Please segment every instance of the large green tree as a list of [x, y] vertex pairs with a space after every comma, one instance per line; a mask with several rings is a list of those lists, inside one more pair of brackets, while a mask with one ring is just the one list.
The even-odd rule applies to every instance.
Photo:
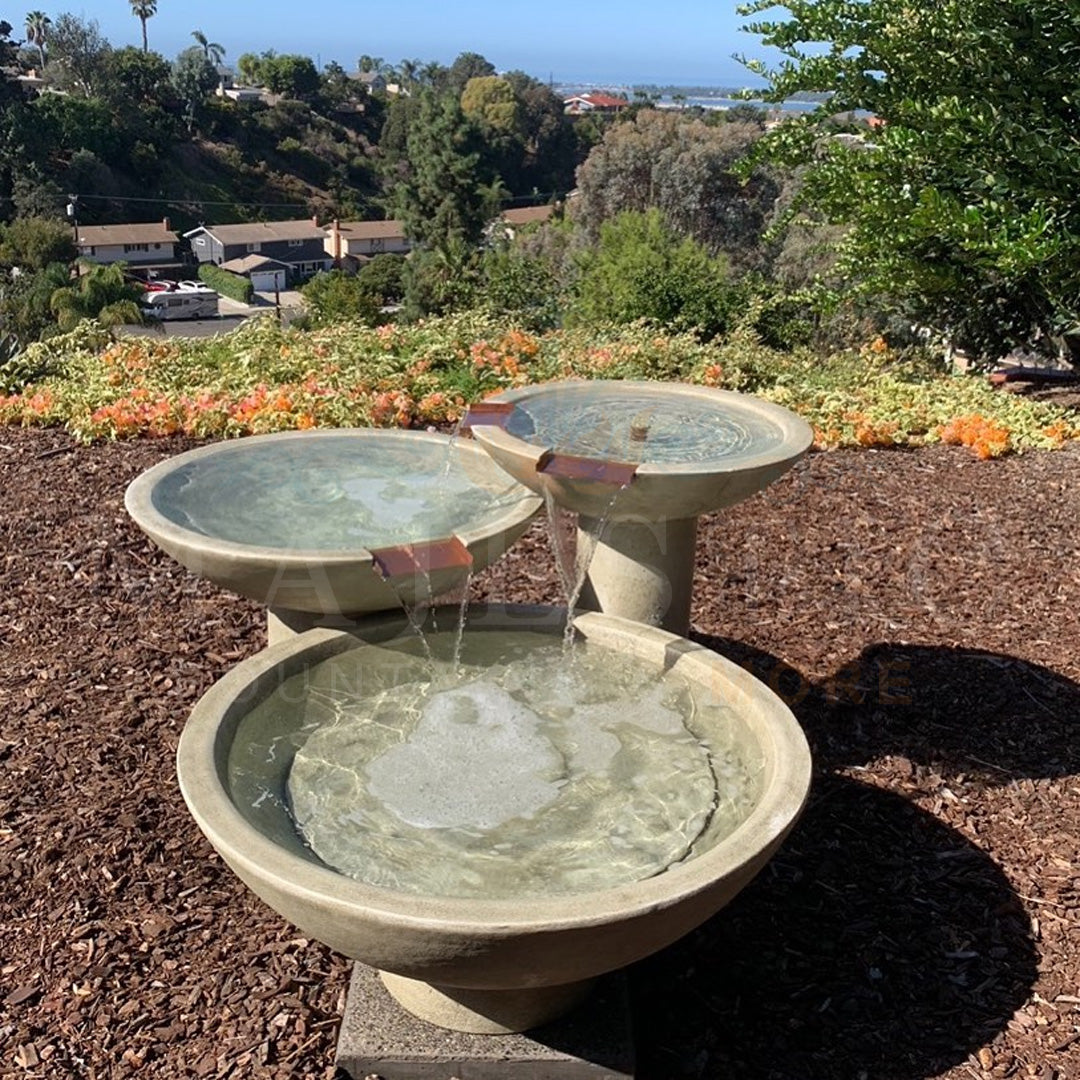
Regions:
[[568, 314], [571, 321], [590, 323], [622, 323], [646, 319], [681, 330], [696, 329], [709, 338], [728, 328], [737, 299], [723, 259], [710, 257], [703, 245], [690, 238], [678, 236], [665, 222], [660, 210], [653, 208], [645, 212], [625, 211], [602, 225], [598, 244], [579, 253], [580, 275]]
[[[775, 71], [756, 61], [749, 66], [770, 78], [772, 98], [779, 101], [798, 91], [827, 91], [833, 96], [810, 118], [783, 124], [761, 144], [775, 160], [802, 166], [804, 180], [799, 203], [805, 220], [848, 226], [840, 266], [848, 286], [939, 333], [947, 342], [993, 357], [1016, 343], [1066, 344], [1080, 323], [1080, 98], [1076, 73], [1080, 64], [1080, 7], [1072, 0], [941, 0], [933, 5], [900, 0], [785, 0], [758, 0], [740, 10], [752, 16], [779, 5], [780, 13], [747, 27], [786, 56]], [[831, 118], [858, 110], [875, 116], [875, 126], [861, 137], [839, 136]]]
[[9, 224], [0, 226], [0, 268], [16, 268], [22, 272], [36, 272], [53, 263], [69, 263], [75, 259], [76, 251], [71, 228], [58, 219], [38, 217], [20, 217]]
[[189, 132], [193, 132], [204, 109], [208, 96], [217, 84], [218, 78], [216, 70], [204, 54], [202, 49], [196, 45], [183, 50], [177, 57], [172, 68], [172, 84], [183, 105], [184, 116]]
[[407, 135], [407, 173], [397, 184], [392, 196], [395, 212], [404, 222], [408, 235], [426, 247], [449, 249], [451, 243], [475, 244], [497, 209], [498, 197], [496, 178], [484, 164], [482, 140], [476, 127], [462, 111], [457, 99], [451, 95], [438, 96], [433, 91], [424, 91], [419, 98]]
[[736, 175], [736, 165], [761, 136], [761, 126], [741, 120], [713, 125], [679, 112], [644, 109], [630, 121], [609, 126], [601, 143], [594, 147], [577, 174], [580, 196], [573, 214], [589, 239], [596, 240], [603, 223], [622, 212], [659, 209], [666, 223], [676, 234], [693, 237], [713, 253], [723, 252], [740, 268], [759, 268], [763, 260], [762, 235], [780, 188], [767, 169], [757, 168], [745, 182]]
[[80, 18], [70, 13], [58, 15], [51, 28], [49, 40], [50, 60], [50, 79], [61, 89], [75, 89], [88, 98], [100, 91], [111, 46], [102, 33], [96, 20]]
[[318, 71], [314, 63], [309, 57], [295, 54], [264, 54], [259, 72], [261, 83], [272, 92], [303, 100], [310, 98], [320, 90], [321, 82]]
[[492, 76], [496, 74], [495, 66], [480, 54], [473, 52], [463, 52], [457, 56], [449, 68], [442, 73], [443, 88], [460, 97], [469, 80], [474, 78]]

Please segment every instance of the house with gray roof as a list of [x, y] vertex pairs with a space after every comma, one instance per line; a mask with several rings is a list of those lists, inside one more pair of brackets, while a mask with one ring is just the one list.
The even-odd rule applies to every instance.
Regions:
[[314, 218], [298, 220], [224, 225], [202, 225], [184, 234], [198, 263], [212, 263], [218, 266], [255, 254], [288, 266], [290, 284], [305, 280], [316, 273], [330, 268], [332, 260], [324, 248], [326, 232]]

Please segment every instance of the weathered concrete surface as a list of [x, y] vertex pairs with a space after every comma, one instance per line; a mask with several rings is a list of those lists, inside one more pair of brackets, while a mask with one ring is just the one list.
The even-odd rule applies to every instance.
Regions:
[[358, 963], [354, 967], [335, 1059], [339, 1069], [353, 1080], [375, 1075], [386, 1080], [633, 1080], [634, 1052], [625, 980], [621, 974], [600, 978], [591, 996], [571, 1013], [528, 1034], [480, 1035], [445, 1030], [413, 1017], [394, 1002], [374, 970]]

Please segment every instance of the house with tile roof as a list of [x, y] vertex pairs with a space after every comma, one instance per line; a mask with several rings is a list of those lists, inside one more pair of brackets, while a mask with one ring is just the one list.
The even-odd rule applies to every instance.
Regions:
[[223, 225], [202, 225], [184, 234], [198, 263], [212, 263], [218, 266], [253, 255], [259, 255], [288, 266], [290, 284], [302, 281], [316, 273], [330, 268], [332, 260], [325, 250], [326, 230], [313, 218], [297, 220]]
[[578, 115], [595, 112], [608, 113], [616, 113], [628, 107], [629, 103], [627, 99], [601, 93], [589, 93], [570, 96], [564, 100], [564, 112], [571, 115]]
[[556, 212], [557, 207], [551, 203], [539, 206], [523, 207], [504, 210], [499, 217], [490, 222], [487, 231], [488, 239], [493, 240], [500, 239], [511, 240], [519, 230], [532, 225], [540, 225], [550, 220]]

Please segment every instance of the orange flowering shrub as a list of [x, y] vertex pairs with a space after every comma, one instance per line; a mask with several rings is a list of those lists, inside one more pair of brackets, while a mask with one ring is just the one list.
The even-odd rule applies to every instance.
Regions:
[[979, 414], [957, 417], [939, 429], [939, 436], [942, 442], [948, 445], [962, 445], [972, 448], [980, 459], [996, 458], [1006, 453], [1010, 447], [1010, 432], [1008, 428]]

